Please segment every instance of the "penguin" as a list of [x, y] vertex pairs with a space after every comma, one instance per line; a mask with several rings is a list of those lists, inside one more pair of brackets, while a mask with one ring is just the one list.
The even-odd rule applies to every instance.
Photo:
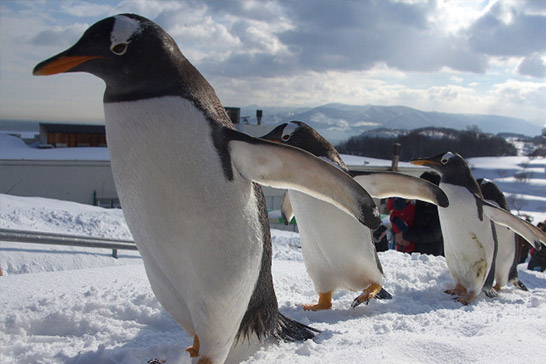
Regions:
[[[496, 226], [496, 232], [498, 245], [498, 249], [495, 262], [495, 267], [494, 278], [495, 284], [493, 287], [497, 292], [509, 282], [517, 288], [521, 290], [528, 291], [527, 287], [519, 280], [517, 269], [517, 265], [520, 259], [519, 250], [519, 244], [516, 234], [508, 228], [501, 226]], [[510, 211], [509, 206], [503, 193], [494, 182], [486, 178], [479, 178], [477, 181], [484, 198], [488, 201], [494, 203], [505, 210]]]
[[[332, 293], [338, 289], [344, 289], [361, 292], [350, 306], [354, 308], [364, 302], [368, 303], [372, 298], [388, 299], [393, 297], [383, 288], [383, 270], [373, 242], [372, 232], [368, 227], [354, 222], [352, 217], [330, 205], [311, 196], [296, 191], [288, 190], [283, 197], [281, 212], [285, 222], [289, 222], [295, 214], [301, 239], [302, 253], [307, 271], [319, 295], [318, 303], [303, 305], [304, 310], [321, 310], [332, 309]], [[447, 206], [447, 197], [437, 186], [421, 179], [394, 173], [378, 173], [354, 178], [373, 196], [381, 198], [393, 196], [412, 198], [422, 198], [433, 203]], [[292, 121], [280, 125], [260, 138], [300, 148], [307, 151], [346, 172], [349, 171], [334, 147], [313, 128], [301, 121]]]
[[193, 345], [186, 349], [198, 364], [223, 363], [233, 345], [251, 337], [301, 341], [311, 338], [319, 331], [287, 318], [279, 312], [271, 274], [272, 252], [267, 212], [261, 184], [278, 188], [295, 189], [331, 203], [373, 229], [380, 224], [379, 214], [371, 197], [351, 177], [307, 152], [258, 139], [236, 131], [210, 84], [183, 55], [174, 40], [157, 24], [136, 14], [119, 14], [99, 21], [90, 27], [71, 48], [38, 64], [33, 71], [33, 75], [49, 75], [68, 72], [86, 72], [101, 78], [106, 86], [103, 100], [108, 145], [115, 184], [128, 225], [141, 255], [153, 292], [166, 310], [193, 339]]
[[453, 289], [448, 289], [446, 293], [455, 295], [458, 301], [465, 305], [471, 303], [481, 291], [494, 262], [495, 241], [491, 228], [493, 224], [507, 227], [519, 234], [527, 241], [538, 249], [546, 242], [546, 234], [537, 228], [513, 215], [509, 212], [485, 201], [477, 181], [473, 176], [465, 160], [461, 155], [451, 152], [445, 152], [432, 157], [417, 158], [411, 161], [412, 164], [432, 167], [441, 174], [440, 188], [445, 192], [450, 202], [449, 208], [439, 209], [439, 216], [444, 238], [444, 245], [446, 261], [451, 275], [456, 285]]

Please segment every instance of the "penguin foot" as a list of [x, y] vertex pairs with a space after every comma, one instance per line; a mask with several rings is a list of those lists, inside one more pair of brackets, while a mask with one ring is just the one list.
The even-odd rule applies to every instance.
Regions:
[[528, 289], [520, 280], [516, 278], [517, 279], [512, 280], [511, 282], [516, 288], [524, 291], [528, 291]]
[[187, 348], [185, 351], [189, 353], [190, 357], [194, 358], [195, 357], [199, 356], [199, 340], [197, 335], [194, 335], [194, 338], [193, 345]]
[[317, 304], [306, 305], [302, 305], [304, 310], [307, 311], [313, 311], [326, 310], [331, 309], [332, 305], [332, 291], [324, 293], [319, 293], [319, 300]]
[[162, 364], [166, 362], [166, 361], [167, 360], [163, 359], [153, 358], [155, 359], [151, 359], [145, 364]]
[[497, 283], [497, 284], [494, 285], [493, 288], [495, 291], [500, 292], [501, 290], [501, 285]]
[[446, 290], [445, 293], [449, 294], [450, 295], [461, 296], [467, 293], [467, 291], [465, 287], [459, 283], [457, 283], [455, 288]]
[[213, 363], [209, 358], [203, 357], [198, 360], [197, 364], [213, 364]]
[[382, 289], [381, 285], [374, 283], [367, 288], [361, 294], [355, 298], [351, 305], [351, 308], [354, 308], [358, 306], [364, 302], [368, 304], [370, 300], [374, 298], [381, 290]]
[[500, 291], [500, 285], [498, 291], [495, 287], [486, 289], [484, 288], [483, 290], [487, 297], [492, 298], [498, 297], [498, 293], [496, 292]]
[[464, 305], [468, 305], [470, 303], [476, 298], [476, 294], [473, 292], [466, 292], [466, 293], [458, 297], [457, 300], [458, 301], [462, 304]]

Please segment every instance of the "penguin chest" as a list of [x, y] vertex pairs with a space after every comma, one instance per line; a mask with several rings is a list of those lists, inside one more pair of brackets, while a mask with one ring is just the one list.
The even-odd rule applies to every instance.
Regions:
[[372, 244], [370, 230], [361, 224], [352, 217], [332, 205], [296, 191], [288, 191], [300, 233], [302, 245], [302, 251], [306, 268], [318, 291], [323, 292], [331, 291], [338, 288], [343, 289], [360, 290], [372, 283], [382, 283], [382, 274], [377, 264], [375, 248]]
[[498, 249], [495, 264], [495, 278], [498, 284], [503, 286], [508, 282], [510, 270], [513, 265], [516, 253], [516, 237], [515, 233], [506, 227], [496, 224], [496, 229], [498, 245]]
[[191, 311], [208, 303], [213, 304], [221, 296], [227, 306], [222, 315], [237, 317], [240, 313], [230, 312], [234, 307], [239, 306], [236, 310], [244, 312], [259, 272], [264, 228], [259, 219], [260, 211], [252, 184], [235, 173], [232, 182], [226, 179], [218, 152], [211, 135], [212, 127], [200, 111], [188, 101], [179, 97], [164, 97], [146, 100], [105, 104], [106, 128], [112, 167], [116, 186], [127, 222], [143, 258], [152, 287], [161, 302], [179, 323], [188, 317], [187, 309]]
[[444, 246], [447, 263], [451, 273], [456, 281], [473, 290], [480, 290], [491, 266], [494, 248], [494, 242], [492, 234], [490, 220], [484, 215], [480, 221], [475, 198], [466, 188], [449, 184], [441, 184], [440, 186], [449, 197], [450, 207], [439, 209], [439, 213], [444, 239]]

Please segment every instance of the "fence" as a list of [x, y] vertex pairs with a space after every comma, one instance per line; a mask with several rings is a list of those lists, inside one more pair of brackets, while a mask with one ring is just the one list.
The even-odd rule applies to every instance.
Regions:
[[110, 239], [95, 237], [63, 234], [39, 232], [5, 229], [0, 229], [0, 241], [5, 241], [25, 243], [44, 244], [53, 245], [76, 246], [91, 248], [101, 248], [112, 249], [112, 256], [117, 259], [117, 250], [138, 250], [134, 241], [130, 240]]

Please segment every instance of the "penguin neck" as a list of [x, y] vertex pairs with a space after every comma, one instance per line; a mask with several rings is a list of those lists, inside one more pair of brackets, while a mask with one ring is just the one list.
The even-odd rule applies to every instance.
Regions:
[[470, 192], [479, 196], [483, 198], [483, 196], [479, 186], [477, 182], [473, 177], [469, 171], [467, 173], [453, 174], [447, 174], [442, 176], [441, 182], [461, 186], [467, 188]]
[[213, 88], [186, 58], [180, 52], [179, 57], [171, 57], [170, 62], [162, 62], [167, 65], [158, 71], [151, 70], [135, 75], [119, 75], [111, 79], [105, 79], [106, 85], [103, 102], [106, 104], [111, 103], [143, 100], [171, 96], [178, 96], [188, 100], [204, 113], [209, 122], [220, 126], [233, 127], [231, 120], [222, 106]]

